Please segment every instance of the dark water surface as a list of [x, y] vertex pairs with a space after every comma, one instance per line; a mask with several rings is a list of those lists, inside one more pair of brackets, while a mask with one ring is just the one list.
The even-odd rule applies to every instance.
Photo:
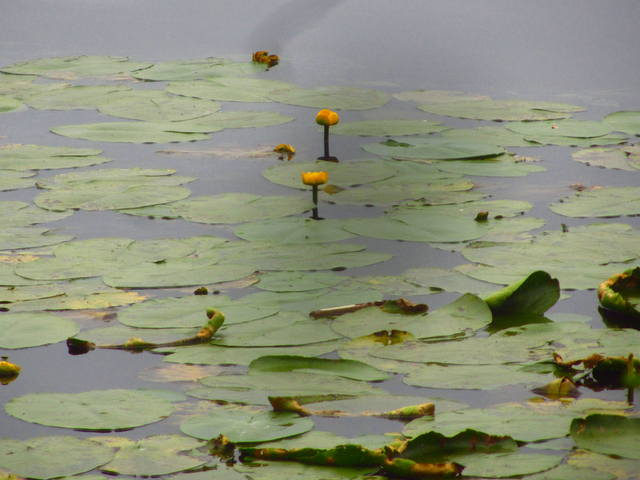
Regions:
[[[87, 54], [129, 56], [137, 60], [161, 61], [216, 56], [246, 59], [253, 50], [265, 49], [280, 54], [283, 63], [263, 76], [308, 86], [337, 85], [369, 86], [392, 92], [410, 89], [461, 90], [495, 97], [559, 101], [584, 105], [589, 109], [574, 118], [597, 119], [616, 110], [640, 110], [640, 65], [637, 48], [640, 43], [640, 1], [564, 0], [342, 0], [307, 1], [207, 0], [0, 0], [0, 66], [41, 57]], [[24, 367], [18, 381], [0, 388], [0, 404], [30, 391], [71, 392], [102, 388], [155, 387], [167, 385], [140, 381], [137, 375], [145, 368], [160, 364], [161, 357], [150, 354], [133, 355], [115, 351], [99, 351], [83, 357], [69, 357], [63, 344], [9, 352], [12, 360]], [[568, 146], [512, 150], [540, 157], [548, 172], [515, 178], [474, 178], [480, 191], [493, 193], [495, 198], [528, 200], [536, 205], [529, 215], [546, 219], [545, 230], [588, 223], [593, 219], [569, 219], [553, 214], [546, 205], [570, 193], [567, 185], [635, 185], [638, 178], [626, 172], [593, 168], [573, 161]], [[107, 167], [166, 167], [199, 179], [189, 185], [195, 195], [237, 191], [278, 194], [290, 191], [263, 179], [260, 173], [271, 161], [162, 155], [155, 153], [165, 145], [97, 144], [112, 161]], [[61, 232], [83, 238], [114, 236], [144, 238], [213, 234], [231, 237], [230, 229], [180, 221], [166, 222], [108, 212], [78, 212], [53, 226]], [[238, 129], [214, 134], [211, 140], [199, 142], [194, 148], [205, 149], [216, 146], [294, 144], [298, 150], [297, 160], [314, 159], [321, 150], [321, 138], [313, 121], [314, 109], [275, 104], [260, 106], [297, 117], [296, 123], [261, 129]], [[88, 142], [56, 136], [47, 130], [54, 125], [99, 121], [109, 118], [92, 111], [59, 112], [30, 110], [0, 116], [0, 143], [87, 146]], [[360, 239], [373, 251], [387, 251], [396, 255], [389, 263], [347, 271], [350, 275], [395, 274], [414, 266], [452, 267], [465, 261], [460, 255], [436, 250], [424, 244]], [[445, 395], [477, 405], [527, 398], [532, 394], [518, 387], [488, 392], [442, 392], [420, 389], [422, 395]], [[318, 420], [318, 427], [348, 434], [395, 431], [400, 425], [386, 420]], [[594, 325], [600, 325], [594, 291], [581, 291], [553, 307], [556, 312], [575, 312], [592, 316]], [[21, 438], [64, 431], [21, 422], [0, 411], [0, 435]], [[345, 159], [364, 157], [359, 145], [373, 140], [334, 135], [331, 149]], [[430, 118], [410, 104], [393, 100], [381, 110], [388, 116]], [[374, 215], [382, 210], [322, 205], [322, 215], [329, 217]], [[131, 436], [138, 439], [151, 433], [176, 431], [176, 425], [170, 421], [136, 429]], [[35, 189], [0, 193], [0, 200], [33, 200]], [[386, 383], [391, 392], [418, 392], [396, 378]], [[344, 120], [371, 119], [381, 111], [343, 113]], [[448, 302], [458, 295], [444, 294], [427, 298], [432, 309]], [[437, 118], [447, 125], [473, 127], [481, 122]], [[620, 221], [640, 226], [638, 218], [603, 220]], [[610, 392], [607, 398], [624, 399], [622, 392]]]

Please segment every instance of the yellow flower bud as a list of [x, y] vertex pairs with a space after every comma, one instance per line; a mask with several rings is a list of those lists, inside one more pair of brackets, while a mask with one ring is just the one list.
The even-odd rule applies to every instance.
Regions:
[[306, 185], [319, 185], [327, 183], [328, 179], [328, 173], [324, 171], [320, 171], [316, 172], [302, 172], [301, 175], [302, 182]]
[[267, 51], [257, 51], [253, 53], [252, 58], [254, 62], [265, 63], [264, 58], [268, 57], [269, 52]]
[[3, 359], [0, 363], [0, 379], [7, 379], [14, 378], [21, 372], [21, 367]]
[[261, 61], [263, 63], [267, 63], [269, 67], [273, 67], [279, 63], [279, 56], [277, 55], [271, 54], [273, 55], [268, 55], [267, 58], [263, 57]]
[[279, 144], [274, 148], [274, 152], [281, 153], [288, 153], [292, 154], [296, 152], [296, 150], [292, 145], [288, 144]]
[[339, 121], [339, 115], [335, 112], [327, 109], [323, 109], [318, 112], [316, 116], [316, 123], [325, 126], [331, 126], [336, 125]]

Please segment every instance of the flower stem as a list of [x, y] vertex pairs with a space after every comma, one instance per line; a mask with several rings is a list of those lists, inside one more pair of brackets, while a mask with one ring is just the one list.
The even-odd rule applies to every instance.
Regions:
[[318, 185], [312, 185], [312, 198], [314, 205], [314, 207], [312, 213], [312, 218], [319, 221], [320, 217], [318, 215]]
[[324, 155], [325, 159], [330, 157], [329, 148], [329, 125], [324, 125]]

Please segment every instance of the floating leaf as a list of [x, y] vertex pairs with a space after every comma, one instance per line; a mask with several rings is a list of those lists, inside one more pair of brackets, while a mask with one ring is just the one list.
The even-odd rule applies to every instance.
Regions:
[[158, 62], [154, 64], [149, 68], [141, 69], [133, 72], [132, 76], [138, 79], [152, 81], [167, 81], [194, 80], [213, 77], [230, 76], [235, 76], [245, 74], [251, 74], [264, 71], [267, 67], [266, 65], [253, 62], [232, 62], [228, 59], [211, 57], [202, 59]]
[[633, 459], [640, 459], [640, 453], [636, 447], [640, 432], [640, 418], [628, 418], [618, 415], [593, 414], [582, 419], [576, 418], [571, 425], [571, 435], [578, 447], [599, 453]]
[[69, 147], [56, 147], [33, 145], [12, 144], [0, 145], [0, 169], [24, 171], [29, 170], [51, 169], [81, 167], [99, 164], [111, 161], [109, 159], [98, 155], [103, 151], [95, 149], [84, 149]]
[[288, 217], [240, 225], [234, 228], [233, 233], [240, 238], [254, 242], [258, 242], [282, 244], [311, 244], [350, 239], [356, 237], [342, 228], [342, 219], [324, 219], [321, 223], [310, 218]]
[[423, 267], [406, 270], [402, 275], [407, 282], [418, 285], [426, 289], [430, 293], [434, 293], [442, 291], [464, 293], [468, 292], [476, 294], [485, 294], [494, 291], [495, 287], [487, 283], [474, 280], [456, 271], [433, 267]]
[[490, 390], [504, 386], [521, 384], [534, 385], [544, 382], [544, 377], [538, 374], [526, 372], [517, 367], [504, 365], [478, 365], [450, 366], [430, 365], [413, 371], [402, 380], [406, 383], [415, 386], [431, 388], [450, 389], [471, 389]]
[[640, 466], [640, 461], [631, 459], [621, 458], [615, 458], [611, 456], [599, 454], [583, 450], [576, 450], [569, 455], [568, 460], [569, 465], [586, 469], [597, 474], [607, 474], [609, 478], [613, 477], [617, 479], [632, 479], [637, 473]]
[[44, 228], [24, 227], [5, 228], [0, 234], [0, 249], [5, 250], [9, 250], [40, 247], [58, 244], [71, 240], [74, 236], [66, 235], [57, 235]]
[[557, 302], [560, 296], [560, 288], [558, 280], [553, 278], [546, 272], [538, 270], [532, 273], [525, 278], [496, 292], [485, 298], [485, 300], [494, 315], [528, 314], [535, 315], [542, 315]]
[[318, 358], [290, 355], [272, 355], [260, 357], [253, 361], [249, 366], [249, 373], [256, 374], [262, 372], [293, 372], [298, 370], [306, 372], [336, 376], [357, 380], [368, 381], [381, 381], [388, 378], [387, 374], [375, 368], [358, 361]]
[[275, 112], [257, 111], [237, 111], [235, 112], [220, 112], [214, 113], [198, 118], [179, 122], [165, 123], [160, 126], [168, 132], [181, 132], [186, 134], [207, 133], [214, 132], [228, 128], [253, 128], [285, 124], [294, 120], [292, 117]]
[[466, 175], [495, 177], [510, 177], [523, 176], [534, 173], [546, 171], [545, 167], [533, 164], [528, 162], [526, 157], [517, 157], [507, 154], [497, 156], [485, 159], [463, 160], [452, 160], [435, 163], [436, 168], [446, 172]]
[[612, 474], [585, 468], [579, 468], [568, 464], [564, 464], [544, 472], [539, 473], [528, 477], [531, 480], [572, 480], [578, 478], [585, 480], [614, 480], [616, 476]]
[[[100, 142], [158, 143], [183, 142], [208, 139], [209, 135], [198, 133], [184, 133], [166, 130], [170, 127], [163, 123], [141, 122], [102, 122], [102, 123], [66, 125], [56, 127], [49, 129], [54, 133], [68, 137]], [[223, 128], [213, 128], [208, 132], [214, 132]]]
[[489, 157], [496, 156], [505, 153], [504, 149], [498, 145], [437, 137], [427, 137], [423, 138], [413, 138], [404, 142], [397, 142], [391, 139], [381, 143], [371, 143], [361, 146], [365, 151], [387, 157], [402, 160], [448, 160]]
[[170, 415], [173, 410], [172, 400], [162, 391], [113, 389], [115, 390], [96, 390], [77, 393], [32, 393], [13, 398], [5, 404], [5, 410], [8, 414], [25, 421], [50, 426], [94, 431], [127, 429], [156, 422]]
[[572, 196], [553, 203], [548, 207], [554, 212], [561, 215], [572, 217], [608, 217], [626, 215], [636, 215], [640, 214], [640, 187], [634, 187], [605, 187], [592, 190], [586, 190], [581, 192], [577, 192]]
[[545, 471], [560, 464], [564, 457], [558, 455], [509, 453], [500, 453], [489, 455], [469, 455], [462, 457], [456, 457], [456, 461], [465, 465], [465, 475], [482, 477], [501, 478], [524, 475]]
[[131, 90], [130, 87], [122, 85], [94, 85], [88, 86], [83, 85], [79, 86], [71, 86], [31, 96], [25, 102], [31, 107], [40, 110], [64, 110], [87, 109], [97, 109], [99, 104], [105, 102], [109, 95]]
[[415, 90], [413, 91], [406, 91], [395, 94], [392, 95], [395, 98], [402, 101], [412, 101], [418, 103], [449, 103], [455, 101], [469, 101], [488, 100], [490, 97], [479, 95], [474, 95], [459, 91], [435, 90]]
[[564, 120], [528, 122], [510, 122], [505, 125], [506, 128], [523, 136], [528, 139], [534, 139], [539, 136], [546, 137], [572, 137], [581, 138], [600, 137], [610, 133], [611, 127], [601, 122], [569, 119]]
[[328, 173], [331, 184], [346, 187], [354, 185], [360, 185], [379, 181], [393, 177], [397, 171], [392, 164], [387, 163], [376, 160], [361, 160], [347, 163], [309, 162], [292, 163], [272, 166], [263, 171], [263, 176], [274, 183], [294, 188], [305, 188], [300, 179], [303, 171], [314, 171], [320, 169]]
[[0, 113], [10, 112], [24, 109], [24, 105], [21, 101], [9, 96], [4, 95], [0, 95]]
[[396, 136], [426, 134], [440, 132], [449, 128], [441, 125], [439, 122], [428, 120], [416, 120], [390, 119], [388, 120], [371, 120], [365, 121], [343, 122], [336, 125], [331, 128], [331, 133], [340, 135], [367, 136]]
[[508, 121], [526, 121], [556, 119], [561, 119], [569, 117], [570, 113], [584, 110], [584, 108], [573, 105], [559, 103], [518, 100], [505, 100], [480, 99], [476, 100], [455, 100], [450, 102], [424, 103], [419, 104], [418, 108], [429, 113], [460, 118], [467, 118], [479, 120]]
[[244, 410], [233, 408], [218, 407], [211, 410], [208, 415], [194, 417], [181, 424], [180, 429], [188, 435], [198, 438], [208, 440], [223, 435], [234, 443], [256, 443], [294, 436], [312, 430], [314, 423], [309, 419], [300, 417], [292, 413], [284, 413]]
[[598, 298], [601, 306], [613, 312], [619, 313], [630, 318], [640, 318], [640, 312], [637, 301], [639, 291], [640, 267], [636, 267], [615, 275], [601, 283], [598, 288]]
[[82, 77], [94, 77], [109, 76], [121, 74], [127, 74], [131, 71], [151, 66], [147, 63], [130, 61], [127, 57], [103, 56], [70, 56], [68, 57], [59, 57], [43, 58], [15, 64], [1, 68], [1, 72], [24, 75], [37, 75], [51, 78], [74, 79]]
[[151, 90], [147, 91], [139, 90], [132, 90], [127, 92], [110, 93], [101, 101], [97, 103], [99, 111], [104, 114], [123, 118], [153, 122], [180, 121], [193, 119], [213, 113], [220, 109], [220, 103], [169, 95], [162, 91]]
[[89, 471], [110, 461], [114, 455], [112, 449], [90, 440], [67, 436], [43, 436], [22, 441], [13, 439], [5, 438], [0, 439], [0, 467], [5, 468], [17, 475], [35, 479], [47, 479], [75, 475]]
[[603, 121], [609, 125], [610, 125], [613, 130], [623, 132], [632, 135], [640, 135], [640, 111], [618, 111], [620, 112], [615, 112], [604, 117]]
[[572, 153], [572, 159], [590, 166], [618, 169], [629, 171], [638, 171], [640, 168], [640, 156], [629, 147], [622, 147], [613, 148], [593, 148], [581, 150]]
[[79, 329], [75, 322], [69, 319], [51, 314], [43, 313], [5, 313], [0, 318], [0, 328], [3, 332], [2, 338], [0, 338], [0, 347], [10, 349], [26, 348], [60, 342], [78, 333]]
[[201, 196], [173, 203], [165, 206], [126, 210], [122, 213], [149, 216], [158, 216], [168, 218], [182, 218], [189, 221], [211, 224], [239, 223], [277, 218], [302, 213], [312, 208], [313, 204], [310, 199], [291, 196], [264, 196], [245, 193], [222, 193], [224, 194]]
[[28, 188], [35, 186], [35, 180], [31, 177], [35, 174], [31, 173], [27, 173], [11, 171], [6, 171], [0, 170], [0, 191], [7, 191]]
[[586, 138], [563, 136], [546, 135], [532, 136], [526, 138], [543, 145], [559, 145], [564, 146], [587, 147], [602, 145], [611, 145], [625, 143], [628, 139], [626, 136], [618, 134], [610, 134], [597, 137], [584, 137]]
[[206, 464], [206, 459], [188, 455], [188, 451], [192, 451], [201, 446], [203, 442], [179, 435], [154, 435], [135, 442], [130, 441], [120, 446], [112, 461], [100, 468], [104, 472], [123, 475], [142, 476], [151, 476], [164, 475], [193, 469]]
[[271, 100], [283, 103], [308, 107], [325, 108], [336, 110], [364, 110], [376, 108], [386, 104], [389, 100], [389, 95], [383, 92], [371, 89], [339, 86], [331, 86], [312, 89], [296, 87], [271, 91], [268, 95]]
[[270, 102], [269, 93], [277, 89], [285, 89], [293, 86], [288, 83], [274, 80], [257, 78], [229, 77], [217, 77], [202, 81], [169, 83], [167, 91], [178, 95], [223, 101], [256, 102]]
[[467, 141], [477, 143], [483, 143], [503, 146], [522, 147], [539, 146], [539, 144], [524, 139], [522, 135], [514, 132], [503, 127], [489, 126], [482, 126], [471, 129], [462, 129], [454, 128], [441, 132], [442, 137], [460, 141]]

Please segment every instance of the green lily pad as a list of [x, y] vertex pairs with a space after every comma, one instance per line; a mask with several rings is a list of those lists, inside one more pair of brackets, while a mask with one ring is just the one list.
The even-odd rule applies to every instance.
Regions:
[[429, 113], [454, 117], [481, 120], [504, 121], [527, 121], [540, 120], [561, 119], [569, 117], [570, 113], [585, 110], [582, 107], [560, 103], [517, 100], [504, 100], [481, 99], [477, 100], [457, 100], [449, 102], [419, 103], [418, 108]]
[[150, 66], [149, 63], [131, 61], [126, 57], [104, 56], [70, 56], [68, 57], [57, 57], [43, 58], [15, 64], [1, 68], [1, 72], [24, 75], [37, 75], [51, 78], [74, 79], [84, 77], [95, 77], [110, 76], [122, 74], [128, 74], [132, 71]]
[[58, 235], [51, 232], [47, 228], [24, 227], [5, 228], [0, 234], [0, 250], [10, 250], [19, 249], [40, 247], [53, 245], [69, 241], [74, 236], [66, 235]]
[[618, 169], [628, 171], [638, 171], [640, 168], [640, 156], [628, 147], [623, 146], [615, 148], [591, 148], [578, 151], [572, 153], [572, 159], [590, 166]]
[[90, 440], [67, 436], [43, 436], [29, 439], [24, 441], [6, 438], [0, 439], [0, 468], [4, 468], [21, 477], [36, 479], [48, 479], [74, 475], [92, 470], [110, 461], [114, 455], [112, 449]]
[[397, 142], [391, 139], [381, 143], [371, 143], [361, 146], [364, 150], [370, 153], [401, 160], [449, 160], [490, 157], [505, 153], [504, 148], [496, 145], [438, 137], [426, 137], [424, 138], [413, 138], [404, 142]]
[[406, 91], [394, 94], [393, 97], [402, 101], [412, 101], [420, 104], [425, 103], [450, 103], [456, 101], [468, 101], [489, 100], [487, 96], [469, 94], [461, 91], [433, 90], [416, 90], [412, 91]]
[[130, 87], [122, 85], [94, 85], [88, 86], [83, 85], [79, 86], [71, 86], [50, 92], [45, 92], [38, 95], [30, 96], [25, 102], [31, 107], [40, 110], [64, 110], [87, 109], [97, 109], [99, 104], [106, 101], [110, 94], [116, 94], [119, 92], [131, 91]]
[[100, 164], [111, 160], [98, 155], [103, 151], [95, 149], [85, 149], [69, 147], [55, 147], [35, 145], [9, 144], [0, 146], [0, 169], [24, 171], [31, 170], [68, 168], [81, 167]]
[[436, 168], [446, 172], [466, 175], [496, 177], [512, 177], [523, 176], [534, 173], [546, 171], [545, 167], [528, 162], [526, 157], [517, 157], [507, 154], [497, 156], [485, 159], [463, 160], [451, 160], [435, 163]]
[[[87, 341], [95, 344], [99, 346], [117, 346], [125, 344], [129, 340], [135, 338], [141, 339], [146, 343], [161, 344], [170, 343], [193, 337], [199, 332], [200, 328], [167, 328], [145, 329], [136, 328], [120, 325], [114, 325], [112, 326], [102, 327], [85, 330], [78, 334], [77, 338], [83, 341]], [[205, 321], [200, 324], [204, 325]]]
[[311, 244], [345, 240], [356, 237], [342, 228], [342, 219], [325, 219], [321, 222], [309, 218], [295, 217], [287, 217], [252, 223], [245, 223], [234, 228], [233, 232], [237, 236], [248, 241], [257, 242], [283, 244]]
[[610, 134], [597, 137], [587, 137], [585, 138], [577, 137], [545, 135], [526, 137], [528, 139], [536, 142], [542, 145], [555, 145], [581, 147], [589, 147], [603, 145], [613, 145], [623, 143], [629, 140], [626, 136], [618, 134]]
[[7, 191], [28, 188], [35, 186], [35, 179], [31, 178], [35, 174], [31, 173], [19, 172], [7, 170], [0, 170], [0, 191]]
[[187, 297], [153, 299], [137, 305], [118, 311], [118, 321], [125, 325], [137, 328], [174, 328], [197, 327], [202, 326], [206, 321], [206, 310], [213, 308], [223, 312], [225, 316], [225, 325], [248, 322], [275, 314], [279, 310], [275, 307], [250, 305], [236, 302], [225, 296], [192, 295]]
[[613, 474], [585, 468], [579, 468], [568, 464], [564, 464], [544, 472], [532, 475], [527, 478], [530, 480], [572, 480], [578, 478], [585, 480], [613, 480], [617, 477]]
[[487, 283], [478, 281], [456, 271], [433, 267], [421, 267], [407, 270], [402, 275], [406, 281], [424, 288], [430, 293], [442, 292], [440, 291], [463, 293], [485, 294], [495, 290], [495, 286]]
[[295, 312], [284, 313], [247, 323], [226, 326], [221, 329], [211, 343], [215, 345], [242, 347], [272, 347], [292, 345], [300, 345], [324, 342], [337, 339], [342, 337], [330, 329], [328, 324], [320, 320], [314, 320]]
[[564, 120], [528, 122], [510, 122], [505, 125], [506, 128], [523, 136], [528, 139], [535, 138], [539, 136], [548, 137], [570, 137], [583, 138], [600, 137], [606, 135], [611, 132], [611, 126], [601, 122], [569, 119]]
[[275, 112], [257, 111], [234, 111], [230, 112], [217, 112], [194, 119], [179, 122], [165, 123], [161, 125], [163, 129], [169, 132], [181, 132], [186, 134], [207, 133], [214, 132], [228, 128], [254, 128], [279, 125], [294, 121], [293, 117]]
[[462, 129], [454, 128], [441, 132], [442, 137], [458, 141], [468, 141], [476, 143], [483, 143], [503, 146], [504, 147], [524, 147], [539, 146], [537, 143], [526, 140], [519, 134], [503, 127], [491, 126], [482, 126], [471, 129]]
[[[293, 462], [288, 462], [278, 461], [268, 462], [260, 461], [260, 465], [248, 464], [237, 464], [234, 469], [250, 476], [251, 480], [275, 480], [285, 478], [289, 480], [355, 480], [360, 479], [371, 471], [371, 467], [363, 468], [332, 467], [309, 465]], [[238, 479], [229, 476], [229, 480], [242, 480], [247, 477], [243, 476], [242, 479]], [[375, 476], [371, 479], [379, 480]]]
[[260, 275], [259, 282], [256, 286], [263, 290], [278, 292], [292, 292], [316, 290], [335, 286], [345, 281], [346, 277], [330, 272], [266, 272]]
[[111, 93], [97, 104], [99, 111], [104, 114], [123, 118], [153, 122], [180, 121], [198, 118], [218, 111], [221, 107], [217, 102], [205, 101], [170, 95], [162, 91], [152, 90], [148, 91], [138, 90], [132, 90], [127, 92]]
[[268, 66], [251, 62], [233, 62], [227, 59], [221, 58], [210, 57], [201, 59], [157, 62], [148, 68], [138, 70], [133, 72], [132, 76], [137, 79], [150, 81], [169, 81], [194, 80], [214, 77], [233, 76], [256, 73], [264, 71]]
[[50, 189], [60, 187], [78, 186], [79, 184], [88, 183], [94, 185], [104, 182], [110, 182], [115, 181], [132, 184], [147, 184], [151, 183], [159, 185], [179, 185], [195, 180], [191, 177], [177, 176], [173, 175], [176, 171], [172, 169], [119, 168], [103, 168], [101, 169], [96, 169], [63, 173], [41, 180], [38, 184], [41, 188]]
[[615, 458], [611, 456], [599, 454], [584, 450], [576, 450], [570, 454], [567, 461], [569, 465], [589, 470], [595, 473], [608, 474], [610, 478], [613, 474], [616, 478], [625, 479], [632, 479], [637, 473], [640, 466], [640, 461], [631, 459], [621, 458]]
[[464, 475], [472, 476], [498, 478], [503, 478], [530, 474], [544, 471], [554, 467], [560, 464], [564, 457], [557, 455], [522, 453], [498, 453], [487, 455], [474, 454], [458, 457], [456, 457], [456, 461], [465, 465]]
[[418, 120], [391, 119], [387, 120], [374, 120], [347, 122], [343, 122], [336, 125], [331, 128], [331, 133], [341, 135], [364, 136], [397, 136], [426, 134], [439, 132], [449, 129], [439, 123], [429, 120]]
[[486, 297], [485, 300], [494, 315], [507, 315], [524, 313], [534, 315], [542, 315], [557, 302], [560, 297], [560, 288], [558, 280], [550, 276], [547, 272], [541, 271], [536, 271], [514, 284], [510, 285]]
[[415, 386], [431, 388], [448, 389], [464, 389], [491, 390], [505, 386], [522, 384], [531, 385], [538, 385], [544, 382], [545, 377], [539, 374], [526, 372], [517, 367], [505, 365], [466, 365], [462, 366], [456, 365], [443, 366], [433, 364], [413, 371], [403, 379], [404, 383]]
[[[101, 142], [155, 143], [161, 143], [184, 142], [208, 139], [209, 135], [198, 133], [184, 133], [167, 130], [167, 124], [147, 122], [101, 122], [103, 123], [67, 125], [51, 128], [52, 132], [63, 136]], [[221, 128], [211, 128], [210, 132], [221, 130]]]
[[[236, 347], [230, 348], [213, 345], [199, 345], [163, 348], [154, 350], [160, 353], [170, 353], [162, 359], [166, 362], [205, 365], [248, 365], [254, 360], [264, 355], [291, 355], [316, 356], [332, 352], [336, 349], [338, 343], [334, 341], [297, 346], [255, 348], [251, 347]], [[262, 397], [264, 406], [267, 397]]]
[[193, 286], [197, 286], [237, 280], [247, 276], [254, 272], [255, 268], [248, 265], [216, 265], [217, 261], [188, 258], [168, 259], [162, 262], [148, 262], [122, 267], [104, 276], [103, 280], [107, 285], [118, 288], [163, 288]]
[[170, 415], [174, 408], [171, 399], [161, 391], [113, 389], [114, 390], [96, 390], [77, 393], [32, 393], [13, 398], [5, 404], [5, 411], [10, 415], [25, 421], [43, 425], [92, 431], [128, 429], [160, 421]]
[[207, 460], [201, 455], [199, 459], [188, 454], [203, 445], [199, 440], [179, 435], [155, 435], [140, 440], [136, 442], [127, 440], [124, 444], [120, 446], [113, 459], [100, 469], [106, 473], [137, 476], [152, 476], [165, 475], [182, 471], [194, 469], [205, 464]]
[[274, 80], [254, 78], [234, 77], [218, 77], [202, 81], [170, 83], [166, 90], [177, 95], [223, 101], [256, 102], [270, 102], [269, 93], [277, 89], [284, 89], [291, 88], [293, 84]]
[[640, 453], [636, 447], [640, 432], [640, 418], [628, 418], [618, 415], [592, 414], [583, 419], [575, 418], [571, 425], [571, 435], [578, 447], [599, 453], [633, 459], [640, 460]]
[[189, 221], [211, 224], [230, 224], [271, 219], [302, 213], [314, 207], [311, 198], [303, 198], [291, 196], [264, 196], [247, 193], [222, 193], [224, 194], [201, 196], [175, 202], [165, 206], [124, 210], [123, 213], [146, 216], [169, 218], [182, 218]]
[[608, 217], [626, 215], [635, 215], [640, 214], [640, 187], [603, 187], [595, 189], [576, 192], [573, 196], [562, 199], [561, 201], [552, 203], [549, 207], [552, 211], [558, 214], [571, 217]]
[[2, 338], [0, 338], [0, 348], [17, 349], [37, 346], [60, 342], [73, 335], [79, 332], [79, 326], [72, 320], [51, 314], [43, 313], [4, 313], [0, 318], [0, 328], [3, 332]]
[[438, 414], [454, 410], [458, 410], [466, 407], [466, 404], [460, 402], [438, 398], [426, 398], [423, 396], [417, 396], [385, 394], [383, 395], [368, 395], [363, 397], [310, 403], [307, 408], [314, 412], [318, 411], [325, 412], [338, 412], [342, 414], [346, 413], [351, 415], [368, 416], [378, 416], [390, 411], [413, 405], [418, 405], [426, 403], [434, 403]]
[[59, 285], [50, 285], [11, 286], [13, 287], [0, 287], [0, 298], [2, 299], [1, 303], [8, 303], [21, 302], [36, 299], [55, 297], [64, 295], [65, 291], [63, 287]]
[[346, 163], [314, 162], [299, 162], [273, 166], [263, 170], [263, 176], [274, 183], [294, 188], [307, 189], [301, 180], [301, 173], [309, 171], [326, 171], [329, 176], [329, 183], [343, 187], [373, 183], [393, 177], [397, 171], [391, 164], [375, 160], [360, 160]]
[[[460, 266], [455, 269], [475, 278], [494, 283], [508, 284], [518, 281], [533, 271], [543, 270], [558, 279], [562, 289], [583, 289], [596, 288], [605, 279], [632, 265], [621, 265], [616, 262], [627, 262], [640, 257], [638, 246], [638, 233], [629, 226], [622, 224], [595, 224], [582, 227], [575, 227], [566, 232], [557, 231], [538, 234], [527, 240], [484, 244], [480, 243], [467, 246], [461, 252], [470, 261], [482, 264], [478, 266]], [[616, 239], [615, 245], [611, 243], [612, 234]]]
[[25, 107], [23, 103], [19, 100], [15, 98], [8, 96], [4, 95], [0, 95], [0, 113], [5, 113], [24, 109]]
[[604, 117], [603, 121], [609, 125], [610, 125], [613, 130], [623, 132], [632, 135], [640, 135], [640, 111], [618, 111], [620, 112], [615, 112]]
[[180, 425], [180, 429], [186, 434], [197, 438], [209, 440], [217, 437], [222, 434], [234, 443], [256, 443], [294, 436], [311, 430], [315, 424], [309, 418], [301, 418], [297, 414], [259, 411], [225, 407], [219, 407], [211, 410], [207, 415], [193, 417]]
[[263, 356], [256, 359], [249, 364], [249, 373], [257, 374], [263, 372], [292, 372], [299, 371], [336, 376], [357, 380], [368, 381], [380, 381], [388, 379], [388, 374], [359, 361], [308, 357], [291, 355], [273, 355], [269, 356]]
[[601, 283], [598, 289], [598, 299], [601, 306], [608, 310], [619, 313], [630, 318], [640, 318], [640, 310], [638, 310], [638, 280], [640, 280], [640, 266], [615, 275]]
[[329, 86], [310, 89], [298, 87], [287, 88], [276, 90], [269, 92], [268, 96], [271, 100], [282, 103], [309, 107], [324, 108], [336, 110], [365, 110], [379, 107], [387, 103], [390, 98], [388, 94], [377, 90], [352, 87], [338, 86]]

